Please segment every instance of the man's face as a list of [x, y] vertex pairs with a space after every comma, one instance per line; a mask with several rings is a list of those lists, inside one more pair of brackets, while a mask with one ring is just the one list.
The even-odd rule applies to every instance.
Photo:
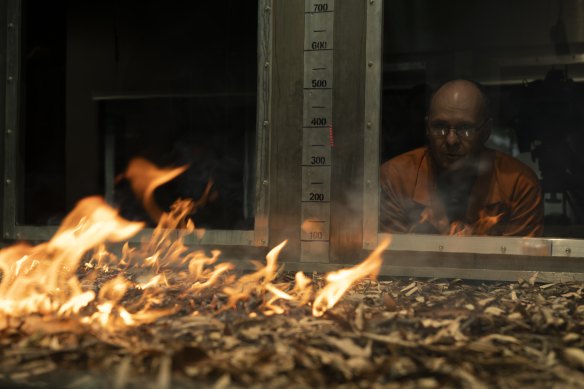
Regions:
[[471, 83], [464, 81], [455, 81], [447, 84], [437, 91], [432, 99], [426, 125], [426, 129], [431, 155], [438, 168], [442, 172], [454, 171], [471, 166], [476, 166], [476, 156], [482, 150], [484, 143], [490, 134], [490, 120], [485, 116], [484, 102], [480, 91]]

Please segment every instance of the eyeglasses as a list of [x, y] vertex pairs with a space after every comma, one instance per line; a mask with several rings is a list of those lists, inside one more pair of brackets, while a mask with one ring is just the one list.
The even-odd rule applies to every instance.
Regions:
[[477, 126], [467, 125], [462, 125], [458, 127], [452, 127], [447, 124], [443, 122], [429, 123], [429, 130], [431, 134], [436, 137], [444, 137], [448, 135], [453, 129], [457, 136], [463, 138], [469, 138], [473, 137], [476, 133], [480, 131], [483, 126], [487, 123], [490, 118], [486, 118], [481, 124]]

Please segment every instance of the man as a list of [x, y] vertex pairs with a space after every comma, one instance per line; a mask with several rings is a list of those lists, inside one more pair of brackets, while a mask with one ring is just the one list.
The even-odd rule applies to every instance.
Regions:
[[531, 169], [514, 158], [483, 146], [490, 135], [492, 123], [486, 97], [477, 83], [466, 80], [453, 80], [442, 85], [432, 96], [426, 120], [426, 134], [429, 145], [395, 157], [381, 166], [381, 230], [386, 232], [427, 233], [458, 235], [540, 236], [543, 231], [543, 207], [538, 179]]

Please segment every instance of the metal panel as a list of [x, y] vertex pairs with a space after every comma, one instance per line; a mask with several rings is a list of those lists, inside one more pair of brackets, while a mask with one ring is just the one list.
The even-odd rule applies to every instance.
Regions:
[[335, 17], [334, 8], [335, 4], [334, 0], [322, 0], [318, 2], [306, 0], [304, 14], [304, 45], [303, 120], [302, 167], [301, 244], [300, 261], [329, 262], [330, 216], [330, 196], [332, 153], [333, 142], [327, 133], [332, 127], [331, 119], [334, 106], [334, 84], [333, 80], [334, 64], [334, 23]]
[[[311, 10], [305, 10], [305, 29], [310, 30], [312, 34], [304, 34], [304, 46], [305, 50], [330, 50], [334, 49], [333, 31], [334, 13], [334, 1], [327, 0], [329, 1], [327, 3], [315, 4]], [[319, 5], [327, 5], [327, 11], [321, 11], [317, 14], [312, 13], [317, 9]]]
[[551, 255], [557, 257], [575, 257], [584, 258], [584, 240], [574, 239], [549, 239], [552, 243], [552, 248]]
[[270, 141], [270, 228], [269, 245], [273, 246], [287, 239], [288, 243], [280, 258], [289, 261], [298, 261], [300, 257], [300, 231], [302, 180], [301, 158], [303, 113], [304, 15], [305, 1], [274, 0], [273, 75], [271, 110], [272, 119]]
[[18, 156], [17, 151], [17, 141], [19, 133], [18, 117], [19, 107], [19, 88], [20, 80], [21, 12], [22, 5], [20, 0], [7, 0], [6, 5], [6, 44], [5, 107], [4, 170], [3, 191], [4, 195], [3, 210], [3, 238], [15, 238], [16, 214], [17, 206], [16, 201], [17, 197], [16, 188], [18, 184], [17, 177]]
[[389, 248], [390, 251], [407, 251], [430, 252], [461, 253], [492, 254], [517, 255], [525, 255], [548, 256], [552, 254], [552, 240], [543, 238], [494, 237], [482, 236], [474, 236], [466, 237], [435, 235], [401, 234], [391, 234], [379, 233], [379, 241], [390, 238], [391, 236], [392, 242]]
[[[379, 274], [381, 278], [389, 276], [406, 277], [437, 278], [456, 278], [472, 280], [508, 281], [515, 282], [520, 279], [526, 280], [533, 276], [536, 270], [532, 271], [510, 270], [503, 271], [495, 269], [481, 268], [483, 269], [469, 268], [431, 267], [421, 267], [399, 266], [383, 265]], [[564, 272], [542, 271], [537, 272], [537, 282], [555, 282], [584, 281], [584, 268], [580, 268], [578, 272]], [[303, 263], [287, 263], [285, 267], [287, 271], [319, 272], [323, 273], [337, 270], [347, 266], [343, 266], [339, 264]], [[237, 263], [238, 266], [249, 267], [249, 265], [242, 264]]]
[[380, 116], [381, 108], [381, 91], [382, 81], [381, 77], [383, 61], [382, 52], [382, 41], [383, 1], [369, 1], [367, 9], [366, 65], [365, 85], [364, 150], [363, 221], [363, 249], [373, 249], [377, 244], [377, 236], [379, 225], [379, 145], [381, 120]]
[[[255, 232], [251, 231], [208, 230], [210, 231], [200, 231], [196, 233], [189, 234], [183, 237], [183, 242], [188, 245], [192, 245], [197, 246], [201, 245], [226, 246], [245, 246], [252, 245]], [[15, 238], [20, 239], [24, 238], [45, 241], [51, 239], [58, 229], [58, 227], [17, 226], [15, 229]], [[127, 241], [131, 243], [139, 243], [146, 239], [150, 239], [154, 231], [152, 228], [145, 228]], [[179, 230], [171, 230], [167, 232], [169, 239], [175, 240], [179, 234]]]
[[[361, 0], [344, 0], [336, 3], [335, 22], [334, 80], [337, 87], [333, 90], [334, 104], [332, 135], [332, 159], [333, 163], [331, 181], [331, 237], [330, 262], [353, 262], [361, 256], [362, 247], [363, 203], [363, 192], [364, 130], [363, 126], [364, 110], [366, 40], [366, 14], [369, 3]], [[378, 160], [378, 149], [368, 157]]]
[[307, 179], [302, 182], [302, 202], [330, 202], [330, 167], [326, 167], [324, 168], [320, 167], [302, 166], [303, 174]]
[[[5, 150], [5, 146], [7, 134], [6, 131], [5, 112], [6, 82], [0, 82], [0, 107], [5, 107], [0, 109], [0, 133], [5, 136], [0, 137], [0, 150]], [[6, 62], [7, 54], [6, 49], [7, 39], [0, 39], [0, 80], [6, 80]], [[3, 2], [0, 6], [0, 31], [8, 31], [7, 20], [7, 2]], [[0, 207], [0, 220], [4, 221], [4, 207]], [[4, 171], [5, 161], [0, 159], [0, 171]], [[4, 195], [3, 190], [0, 194], [0, 200], [3, 204]]]
[[[301, 237], [302, 241], [328, 241], [330, 238], [330, 222], [329, 224], [330, 216], [330, 203], [312, 203], [306, 202], [302, 208], [302, 220], [304, 220], [301, 227]], [[326, 260], [326, 258], [321, 258], [321, 260]]]
[[269, 206], [270, 162], [270, 145], [272, 124], [271, 119], [272, 84], [273, 53], [272, 49], [273, 39], [273, 7], [272, 0], [260, 0], [258, 4], [258, 70], [256, 136], [256, 182], [255, 199], [256, 203], [255, 212], [255, 222], [253, 244], [257, 246], [267, 246], [269, 241]]
[[[311, 90], [304, 90], [303, 103], [304, 101], [303, 116], [303, 127], [306, 128], [322, 125], [322, 123], [314, 123], [312, 122], [314, 118], [322, 118], [325, 124], [332, 123], [332, 107], [327, 103], [332, 101], [332, 90], [328, 89], [313, 89]], [[327, 131], [326, 140], [329, 140]]]
[[184, 240], [185, 244], [194, 245], [216, 245], [239, 246], [254, 245], [254, 241], [255, 235], [254, 231], [236, 230], [208, 230], [203, 232], [199, 237], [197, 234], [191, 234], [185, 237]]
[[518, 57], [502, 58], [495, 60], [496, 64], [502, 67], [536, 66], [562, 65], [584, 63], [584, 54], [575, 54], [573, 55], [551, 55], [545, 56], [523, 57]]

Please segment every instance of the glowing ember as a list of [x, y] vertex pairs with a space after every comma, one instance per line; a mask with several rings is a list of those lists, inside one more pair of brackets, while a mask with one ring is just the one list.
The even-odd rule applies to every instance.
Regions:
[[[166, 316], [178, 314], [186, 305], [177, 303], [187, 301], [193, 315], [206, 314], [218, 314], [227, 309], [239, 309], [241, 304], [251, 300], [254, 312], [248, 312], [248, 316], [284, 314], [292, 308], [308, 305], [313, 300], [312, 313], [318, 317], [335, 305], [352, 285], [364, 277], [376, 277], [382, 264], [381, 253], [390, 242], [384, 241], [361, 265], [327, 274], [325, 288], [315, 293], [310, 279], [300, 272], [295, 275], [294, 282], [276, 282], [279, 273], [277, 259], [286, 242], [282, 242], [267, 254], [265, 265], [257, 262], [255, 271], [237, 278], [232, 272], [233, 264], [219, 262], [220, 252], [214, 249], [209, 255], [202, 251], [193, 251], [184, 245], [183, 239], [186, 234], [198, 232], [187, 216], [201, 203], [197, 201], [181, 200], [174, 204], [169, 213], [160, 213], [158, 226], [154, 231], [151, 238], [133, 247], [126, 243], [115, 251], [108, 248], [109, 244], [126, 241], [142, 229], [142, 224], [124, 220], [100, 198], [94, 197], [82, 200], [67, 217], [53, 238], [47, 242], [34, 247], [23, 243], [0, 250], [0, 329], [26, 322], [27, 317], [41, 315], [44, 321], [67, 321], [98, 330], [114, 332], [149, 323]], [[143, 199], [149, 204], [155, 184], [134, 183], [143, 189]], [[214, 302], [210, 305], [199, 306], [203, 296], [211, 296]], [[182, 168], [169, 171], [165, 179], [179, 174]], [[156, 175], [152, 182], [160, 185], [160, 176]], [[133, 167], [145, 165], [143, 160]]]

